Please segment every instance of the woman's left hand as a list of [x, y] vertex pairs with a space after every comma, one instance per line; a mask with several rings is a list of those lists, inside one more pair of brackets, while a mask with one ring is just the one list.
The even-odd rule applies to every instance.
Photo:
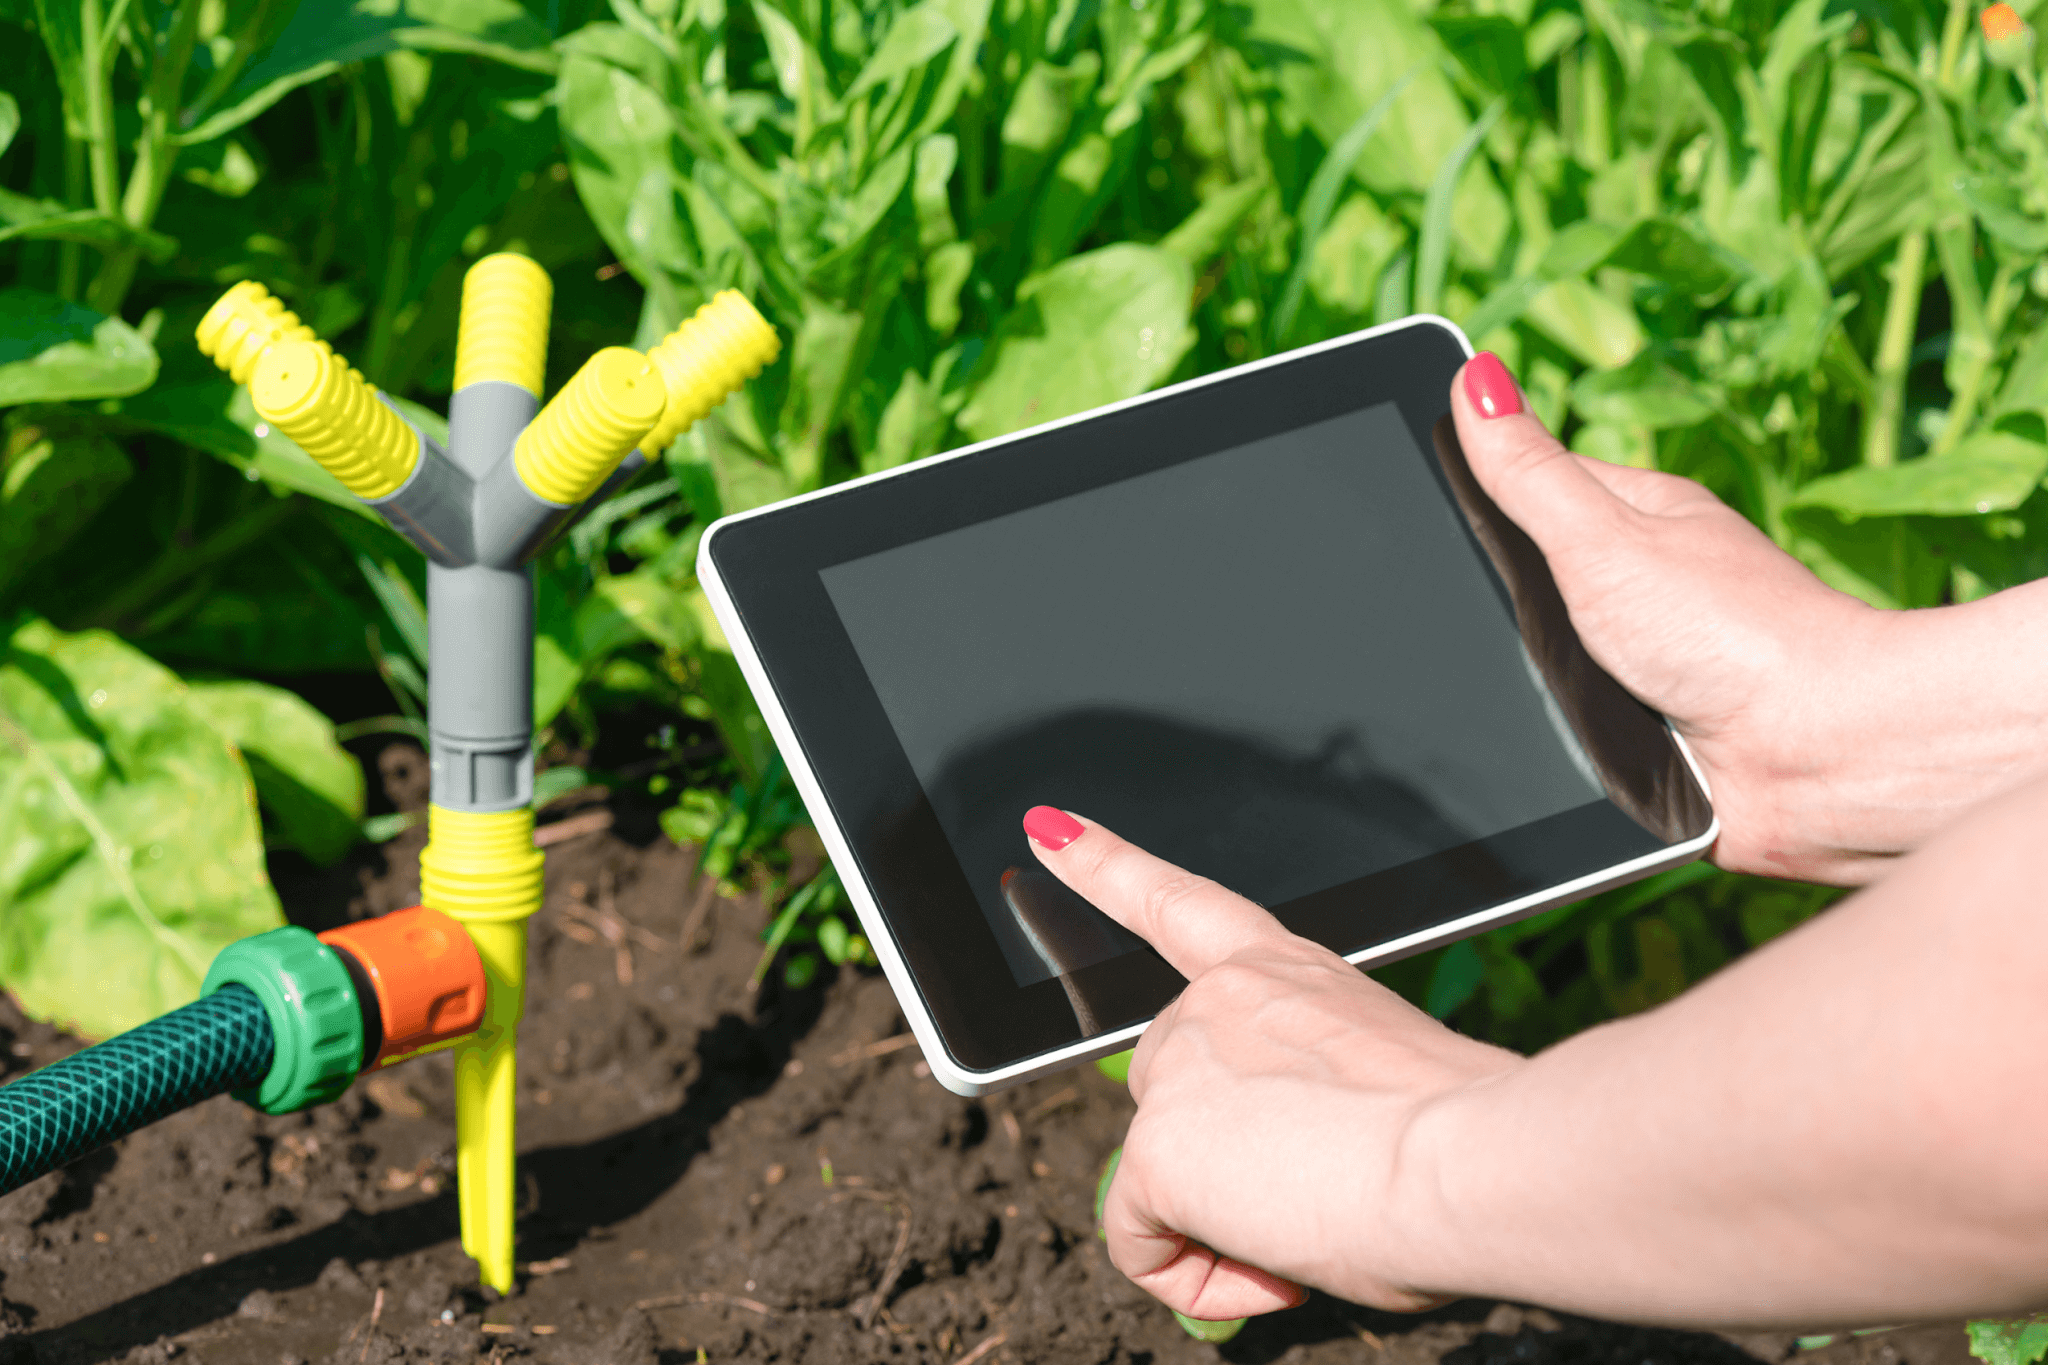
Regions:
[[1119, 1269], [1174, 1310], [1202, 1320], [1244, 1317], [1297, 1305], [1309, 1284], [1382, 1309], [1415, 1311], [1440, 1300], [1403, 1276], [1404, 1251], [1431, 1232], [1410, 1191], [1428, 1189], [1429, 1154], [1408, 1149], [1411, 1122], [1433, 1100], [1522, 1066], [1515, 1054], [1459, 1036], [1321, 946], [1290, 933], [1263, 907], [1138, 849], [1109, 831], [1049, 807], [1036, 807], [1023, 822], [1041, 862], [1066, 885], [1153, 945], [1191, 984], [1143, 1033], [1128, 1078], [1138, 1105], [1102, 1215], [1110, 1257]]

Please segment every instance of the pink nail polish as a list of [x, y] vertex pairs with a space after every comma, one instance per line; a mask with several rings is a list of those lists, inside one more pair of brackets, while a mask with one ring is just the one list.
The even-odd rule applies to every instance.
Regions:
[[1061, 851], [1085, 832], [1085, 826], [1064, 812], [1054, 807], [1040, 805], [1030, 809], [1023, 818], [1023, 827], [1028, 836], [1040, 846], [1050, 851]]
[[1481, 416], [1490, 419], [1520, 414], [1523, 410], [1519, 388], [1503, 362], [1493, 352], [1479, 352], [1464, 369], [1464, 382], [1468, 399]]

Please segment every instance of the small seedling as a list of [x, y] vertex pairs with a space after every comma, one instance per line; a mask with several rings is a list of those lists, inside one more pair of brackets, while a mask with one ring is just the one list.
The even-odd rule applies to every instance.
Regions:
[[[1187, 1334], [1197, 1340], [1218, 1344], [1225, 1343], [1235, 1338], [1249, 1319], [1211, 1320], [1194, 1319], [1175, 1310], [1174, 1317]], [[1103, 1214], [1107, 1196], [1121, 1157], [1121, 1147], [1117, 1147], [1108, 1157], [1098, 1181], [1095, 1203], [1095, 1215], [1098, 1237], [1106, 1241], [1106, 1232], [1103, 1227]], [[1122, 1058], [1127, 1072], [1129, 1052], [1100, 1060], [1097, 1065], [1109, 1074], [1106, 1064]]]

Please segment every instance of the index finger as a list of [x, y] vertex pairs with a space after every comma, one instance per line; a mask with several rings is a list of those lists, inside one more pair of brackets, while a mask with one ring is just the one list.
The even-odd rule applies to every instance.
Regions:
[[1178, 972], [1192, 980], [1244, 948], [1267, 942], [1291, 941], [1294, 936], [1264, 908], [1206, 878], [1192, 874], [1125, 841], [1102, 826], [1041, 805], [1026, 813], [1023, 826], [1041, 863], [1072, 890], [1157, 949]]

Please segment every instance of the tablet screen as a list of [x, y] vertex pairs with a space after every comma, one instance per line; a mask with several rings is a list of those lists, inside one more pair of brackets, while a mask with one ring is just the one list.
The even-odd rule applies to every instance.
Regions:
[[[1032, 804], [1052, 804], [1095, 818], [1151, 851], [1273, 907], [1605, 800], [1593, 769], [1531, 665], [1512, 613], [1394, 403], [1382, 403], [821, 569], [820, 580], [1019, 987], [1083, 968], [1143, 946], [1037, 869], [1018, 822]], [[1036, 883], [1026, 906], [1015, 892], [1018, 877]]]

